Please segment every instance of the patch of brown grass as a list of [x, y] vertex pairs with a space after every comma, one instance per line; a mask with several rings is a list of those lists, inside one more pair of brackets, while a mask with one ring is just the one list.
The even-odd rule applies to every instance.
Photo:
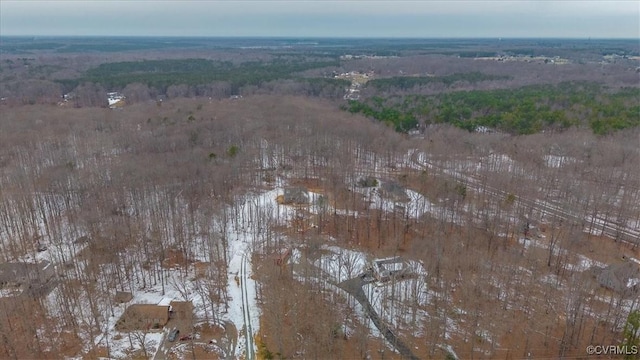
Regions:
[[166, 257], [162, 264], [163, 267], [165, 268], [184, 267], [188, 265], [188, 262], [182, 251], [175, 249], [168, 249], [166, 253]]

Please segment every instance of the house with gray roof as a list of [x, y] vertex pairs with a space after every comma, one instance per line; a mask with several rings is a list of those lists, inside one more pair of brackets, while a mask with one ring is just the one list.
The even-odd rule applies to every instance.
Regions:
[[0, 263], [0, 289], [3, 295], [20, 295], [26, 290], [31, 290], [32, 293], [34, 289], [44, 287], [50, 283], [55, 274], [53, 265], [48, 260], [36, 263], [25, 262], [23, 263]]
[[596, 271], [596, 281], [602, 286], [615, 292], [620, 294], [625, 297], [640, 296], [640, 265], [632, 261], [627, 261], [617, 264], [613, 264]]

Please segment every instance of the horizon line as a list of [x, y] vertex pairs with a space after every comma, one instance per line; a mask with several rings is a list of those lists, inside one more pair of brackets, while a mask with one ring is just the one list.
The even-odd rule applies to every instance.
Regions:
[[460, 39], [501, 40], [536, 39], [571, 40], [640, 40], [640, 37], [606, 37], [588, 36], [584, 37], [566, 36], [517, 36], [513, 37], [503, 36], [401, 36], [351, 36], [291, 35], [121, 35], [94, 34], [88, 35], [66, 34], [44, 35], [20, 34], [4, 35], [0, 34], [0, 38], [105, 38], [181, 38], [222, 39], [373, 39], [371, 40], [379, 39], [383, 40], [392, 39], [433, 40]]

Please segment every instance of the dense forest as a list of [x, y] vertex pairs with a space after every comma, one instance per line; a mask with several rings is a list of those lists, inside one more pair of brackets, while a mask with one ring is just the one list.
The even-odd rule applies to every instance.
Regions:
[[[132, 83], [140, 83], [156, 89], [160, 93], [166, 93], [168, 87], [176, 84], [189, 86], [202, 85], [217, 82], [227, 82], [231, 87], [231, 93], [238, 93], [238, 89], [247, 85], [257, 85], [278, 79], [288, 79], [294, 74], [309, 69], [335, 66], [339, 63], [333, 61], [315, 62], [289, 61], [276, 59], [268, 63], [258, 62], [244, 62], [236, 66], [230, 62], [217, 62], [201, 59], [186, 59], [182, 60], [156, 60], [133, 62], [123, 62], [103, 64], [86, 72], [84, 76], [79, 79], [67, 80], [60, 80], [70, 90], [82, 83], [96, 83], [108, 88], [122, 89]], [[335, 83], [344, 87], [345, 83], [331, 79], [309, 79], [304, 81], [311, 83], [321, 83], [328, 84]]]
[[449, 86], [456, 82], [466, 82], [473, 84], [483, 81], [496, 80], [501, 80], [510, 79], [510, 76], [503, 76], [489, 75], [478, 72], [472, 73], [457, 73], [449, 75], [436, 77], [435, 76], [427, 77], [414, 76], [412, 77], [397, 77], [373, 79], [367, 83], [367, 86], [373, 87], [377, 90], [387, 90], [387, 91], [396, 89], [403, 90], [410, 90], [415, 87], [432, 83], [441, 83], [447, 86]]
[[[590, 127], [595, 134], [604, 134], [617, 130], [640, 126], [640, 88], [628, 88], [612, 91], [594, 83], [563, 83], [558, 85], [547, 85], [529, 86], [515, 89], [483, 91], [478, 90], [455, 92], [432, 96], [414, 95], [383, 97], [375, 96], [365, 101], [350, 101], [345, 108], [354, 113], [360, 113], [390, 125], [399, 131], [407, 132], [418, 127], [432, 124], [445, 123], [471, 131], [475, 131], [482, 128], [514, 134], [531, 134], [546, 130], [565, 130], [573, 126]], [[385, 86], [406, 87], [408, 82], [403, 78], [384, 79]], [[370, 85], [380, 87], [378, 80], [373, 80]], [[462, 74], [451, 78], [468, 80]], [[470, 79], [484, 79], [478, 75], [473, 75]]]

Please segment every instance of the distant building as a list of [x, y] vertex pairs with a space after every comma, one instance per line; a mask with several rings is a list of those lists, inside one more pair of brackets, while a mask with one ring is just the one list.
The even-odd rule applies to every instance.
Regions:
[[0, 264], [0, 289], [4, 295], [11, 295], [16, 296], [21, 294], [26, 290], [33, 292], [39, 288], [47, 287], [46, 285], [51, 281], [55, 274], [54, 267], [51, 263], [44, 261], [37, 263], [4, 263]]
[[113, 109], [115, 108], [122, 107], [125, 103], [125, 96], [117, 92], [110, 92], [106, 94], [108, 95], [107, 96], [109, 108]]
[[622, 263], [609, 265], [605, 268], [596, 270], [596, 280], [600, 285], [626, 297], [640, 296], [640, 267], [636, 262], [627, 261]]
[[302, 187], [289, 187], [284, 189], [283, 203], [288, 204], [309, 204], [309, 197], [308, 193], [306, 189]]
[[483, 126], [478, 126], [475, 128], [475, 132], [480, 133], [496, 133], [496, 131], [495, 129]]
[[73, 101], [76, 97], [76, 94], [73, 92], [69, 92], [71, 93], [64, 94], [62, 97], [62, 101], [58, 102], [58, 106], [67, 106], [72, 99]]
[[390, 199], [396, 202], [407, 202], [410, 200], [406, 193], [404, 187], [398, 183], [393, 181], [388, 182], [384, 182], [381, 187], [381, 194], [385, 197]]

